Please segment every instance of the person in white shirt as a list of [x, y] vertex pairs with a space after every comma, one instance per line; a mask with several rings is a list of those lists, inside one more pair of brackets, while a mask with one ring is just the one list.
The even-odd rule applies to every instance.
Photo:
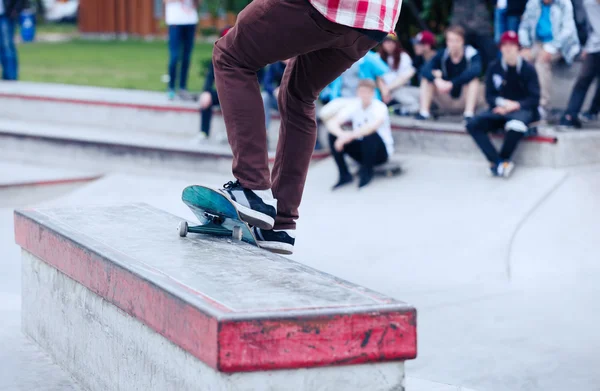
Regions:
[[[357, 97], [349, 104], [344, 106], [335, 114], [323, 119], [329, 132], [329, 139], [331, 151], [339, 170], [339, 180], [333, 190], [352, 182], [353, 178], [348, 169], [344, 157], [346, 153], [361, 165], [359, 173], [359, 187], [364, 187], [372, 180], [375, 166], [385, 163], [394, 152], [394, 146], [388, 109], [386, 105], [375, 97], [376, 83], [368, 79], [364, 79], [359, 82]], [[342, 125], [349, 121], [352, 123], [352, 131], [346, 131], [342, 129]]]
[[379, 54], [384, 62], [389, 66], [390, 71], [380, 79], [384, 82], [379, 84], [381, 92], [382, 100], [387, 104], [400, 104], [400, 111], [404, 114], [409, 114], [416, 113], [419, 109], [419, 88], [407, 86], [416, 72], [411, 57], [403, 48], [395, 34], [389, 34], [380, 45]]
[[187, 91], [187, 83], [192, 50], [193, 49], [196, 30], [196, 26], [198, 22], [198, 6], [199, 0], [163, 0], [165, 4], [166, 24], [168, 25], [169, 37], [169, 52], [170, 56], [168, 68], [169, 75], [168, 90], [168, 96], [170, 100], [175, 99], [178, 65], [180, 64], [178, 96], [185, 100], [191, 99], [191, 95]]

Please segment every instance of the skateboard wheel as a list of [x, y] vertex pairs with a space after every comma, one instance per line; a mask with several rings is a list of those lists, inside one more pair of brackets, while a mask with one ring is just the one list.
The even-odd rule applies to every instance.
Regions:
[[180, 238], [181, 237], [186, 237], [188, 232], [188, 224], [186, 221], [182, 221], [181, 223], [180, 221], [178, 228]]
[[232, 236], [234, 240], [241, 241], [243, 234], [242, 228], [239, 226], [234, 226], [232, 230]]

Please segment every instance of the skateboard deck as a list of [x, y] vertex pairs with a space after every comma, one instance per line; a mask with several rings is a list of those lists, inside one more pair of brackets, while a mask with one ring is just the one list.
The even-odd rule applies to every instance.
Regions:
[[[391, 161], [385, 163], [381, 165], [376, 166], [372, 169], [375, 176], [384, 177], [393, 177], [403, 173], [402, 167], [399, 162]], [[358, 168], [354, 173], [354, 175], [358, 175]]]
[[242, 221], [237, 210], [231, 200], [219, 191], [208, 187], [197, 185], [185, 187], [182, 193], [182, 200], [191, 210], [200, 222], [199, 226], [188, 226], [188, 223], [184, 221], [179, 224], [179, 233], [181, 237], [185, 237], [189, 233], [195, 233], [223, 237], [231, 237], [236, 240], [240, 240], [253, 245], [258, 246], [255, 236], [247, 223]]

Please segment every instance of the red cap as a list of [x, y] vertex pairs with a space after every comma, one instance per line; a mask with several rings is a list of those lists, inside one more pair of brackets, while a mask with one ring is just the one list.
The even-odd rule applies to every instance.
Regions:
[[517, 33], [513, 31], [506, 31], [501, 36], [499, 45], [501, 46], [507, 43], [513, 44], [515, 45], [520, 46], [519, 41], [519, 39]]
[[418, 34], [412, 40], [413, 44], [419, 44], [435, 46], [436, 42], [436, 41], [435, 37], [433, 33], [429, 31], [423, 31]]

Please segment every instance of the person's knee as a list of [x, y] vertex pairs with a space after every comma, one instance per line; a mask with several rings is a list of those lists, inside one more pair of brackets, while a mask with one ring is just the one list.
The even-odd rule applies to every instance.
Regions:
[[466, 128], [468, 133], [472, 135], [476, 133], [481, 131], [481, 121], [476, 117], [467, 121]]
[[523, 134], [527, 132], [528, 128], [527, 124], [520, 120], [514, 119], [513, 120], [509, 120], [505, 125], [505, 130], [508, 131], [513, 131], [523, 133]]

